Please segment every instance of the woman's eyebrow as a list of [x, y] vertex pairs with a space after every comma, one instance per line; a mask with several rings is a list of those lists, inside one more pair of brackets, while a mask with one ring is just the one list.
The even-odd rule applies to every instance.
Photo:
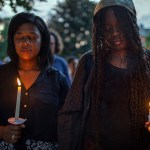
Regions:
[[16, 32], [16, 34], [33, 34], [37, 35], [37, 33], [35, 32]]

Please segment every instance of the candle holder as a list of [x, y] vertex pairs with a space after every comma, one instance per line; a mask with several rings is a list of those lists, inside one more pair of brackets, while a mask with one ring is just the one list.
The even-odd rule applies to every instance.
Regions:
[[27, 122], [27, 119], [19, 118], [15, 119], [17, 118], [14, 117], [10, 118], [9, 117], [8, 121], [10, 124], [17, 125], [23, 124], [26, 120]]

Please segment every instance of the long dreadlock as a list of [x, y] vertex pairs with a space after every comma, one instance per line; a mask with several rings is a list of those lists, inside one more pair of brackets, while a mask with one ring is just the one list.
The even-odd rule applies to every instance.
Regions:
[[[132, 137], [135, 139], [132, 145], [133, 150], [135, 146], [142, 141], [141, 131], [144, 126], [144, 124], [147, 120], [148, 110], [146, 106], [146, 104], [148, 105], [147, 101], [146, 101], [149, 97], [149, 82], [146, 68], [146, 64], [144, 58], [144, 53], [139, 35], [139, 30], [138, 28], [136, 16], [135, 16], [125, 8], [118, 6], [111, 6], [112, 11], [113, 10], [116, 17], [118, 21], [119, 22], [124, 34], [129, 43], [128, 50], [128, 64], [127, 66], [129, 70], [130, 80], [130, 91], [129, 95], [130, 101], [131, 123]], [[107, 48], [104, 41], [104, 30], [105, 14], [109, 7], [106, 7], [99, 11], [95, 16], [93, 20], [93, 52], [95, 64], [95, 81], [94, 85], [95, 89], [94, 90], [96, 93], [96, 106], [99, 106], [100, 100], [101, 97], [103, 92], [104, 78], [104, 68], [106, 57], [108, 54]]]

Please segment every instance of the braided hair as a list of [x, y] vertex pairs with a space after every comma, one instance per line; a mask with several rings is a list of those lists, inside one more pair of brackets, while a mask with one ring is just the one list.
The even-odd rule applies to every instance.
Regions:
[[105, 43], [104, 34], [104, 27], [105, 17], [106, 11], [110, 8], [112, 9], [118, 21], [119, 22], [124, 34], [129, 43], [128, 46], [128, 54], [127, 67], [129, 71], [129, 83], [130, 87], [129, 98], [130, 102], [131, 124], [132, 138], [136, 139], [132, 143], [133, 150], [136, 145], [142, 141], [141, 131], [144, 126], [145, 121], [146, 123], [148, 112], [148, 108], [145, 107], [149, 104], [145, 101], [149, 98], [149, 83], [144, 56], [144, 52], [139, 35], [139, 28], [138, 28], [136, 16], [134, 15], [129, 11], [125, 8], [120, 6], [111, 6], [102, 9], [94, 16], [93, 21], [93, 53], [95, 64], [95, 73], [94, 71], [95, 81], [94, 90], [96, 93], [96, 106], [98, 106], [101, 97], [103, 92], [104, 78], [104, 68], [106, 57], [107, 59], [108, 51]]

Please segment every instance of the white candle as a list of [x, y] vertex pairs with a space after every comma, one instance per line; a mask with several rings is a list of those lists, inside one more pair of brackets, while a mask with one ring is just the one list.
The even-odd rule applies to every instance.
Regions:
[[18, 87], [17, 96], [16, 105], [15, 114], [15, 118], [16, 120], [19, 119], [20, 108], [20, 104], [21, 92], [21, 83], [19, 79], [17, 77]]
[[148, 122], [150, 122], [150, 101], [149, 103], [149, 113], [148, 118]]

